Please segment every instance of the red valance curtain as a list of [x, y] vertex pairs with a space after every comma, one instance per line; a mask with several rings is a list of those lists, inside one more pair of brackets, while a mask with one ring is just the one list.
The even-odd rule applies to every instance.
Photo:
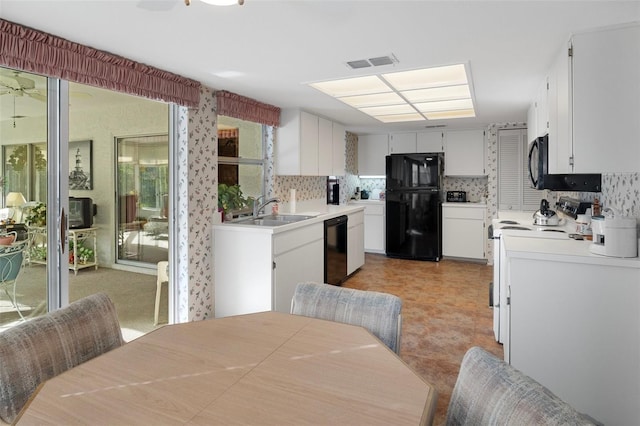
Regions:
[[272, 126], [278, 127], [280, 123], [280, 108], [267, 104], [226, 91], [216, 91], [217, 105], [217, 114]]
[[35, 73], [144, 97], [178, 104], [189, 107], [199, 106], [200, 83], [192, 80], [103, 51], [98, 50], [14, 23], [0, 19], [0, 65]]

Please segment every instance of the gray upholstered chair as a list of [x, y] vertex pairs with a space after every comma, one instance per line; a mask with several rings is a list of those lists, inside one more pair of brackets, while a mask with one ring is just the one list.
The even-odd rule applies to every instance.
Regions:
[[588, 425], [597, 424], [591, 418], [578, 412], [539, 383], [508, 364], [478, 347], [473, 347], [467, 351], [463, 359], [458, 377], [449, 403], [446, 422], [447, 426], [466, 425], [580, 425]]
[[361, 326], [367, 329], [377, 337], [394, 352], [399, 353], [402, 322], [401, 314], [402, 302], [399, 297], [385, 293], [344, 288], [327, 284], [309, 283], [299, 283], [296, 287], [292, 300], [291, 313], [299, 315], [329, 320]]
[[120, 346], [124, 343], [114, 304], [105, 293], [98, 293], [79, 300], [61, 309], [27, 321], [0, 333], [0, 418], [7, 423], [12, 423], [32, 394], [41, 383], [73, 367]]

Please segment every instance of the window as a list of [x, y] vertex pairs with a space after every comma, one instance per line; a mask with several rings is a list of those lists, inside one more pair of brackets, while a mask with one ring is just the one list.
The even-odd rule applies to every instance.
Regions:
[[529, 184], [527, 161], [528, 149], [526, 129], [506, 129], [498, 131], [498, 210], [535, 210], [539, 207], [540, 201], [545, 191], [539, 191], [531, 188]]
[[264, 158], [266, 150], [264, 145], [263, 128], [262, 124], [242, 120], [224, 116], [219, 116], [218, 129], [219, 184], [225, 184], [230, 186], [239, 185], [244, 197], [251, 197], [256, 198], [264, 194]]
[[5, 180], [3, 189], [6, 194], [10, 192], [19, 192], [23, 194], [27, 200], [31, 200], [46, 201], [46, 172], [47, 168], [46, 151], [46, 144], [23, 144], [19, 145], [7, 145], [3, 146], [4, 169], [3, 174]]

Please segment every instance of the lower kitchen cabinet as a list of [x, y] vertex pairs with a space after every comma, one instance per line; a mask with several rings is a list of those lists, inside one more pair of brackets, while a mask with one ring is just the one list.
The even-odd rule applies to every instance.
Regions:
[[364, 251], [374, 253], [385, 254], [385, 231], [386, 227], [385, 220], [385, 201], [364, 200], [350, 202], [353, 204], [360, 205], [364, 205]]
[[310, 226], [275, 235], [273, 247], [274, 255], [273, 310], [280, 312], [290, 312], [292, 298], [297, 284], [303, 281], [312, 281], [320, 283], [324, 282], [324, 262], [310, 262], [309, 259], [320, 259], [324, 257], [324, 224], [316, 224]]
[[485, 231], [485, 227], [486, 205], [478, 203], [443, 203], [442, 211], [443, 219], [443, 228], [442, 233], [443, 243], [443, 256], [448, 257], [455, 257], [475, 259], [485, 259], [485, 247], [487, 239]]
[[347, 246], [347, 275], [350, 275], [363, 265], [365, 261], [364, 252], [364, 238], [365, 234], [364, 227], [364, 214], [362, 210], [348, 215]]
[[320, 222], [274, 234], [268, 229], [240, 227], [217, 227], [214, 232], [215, 317], [222, 317], [266, 311], [290, 312], [290, 304], [296, 284], [303, 281], [324, 282], [324, 224]]
[[[640, 309], [640, 267], [637, 259], [608, 258], [591, 254], [588, 249], [589, 243], [564, 240], [548, 240], [512, 237], [516, 242], [507, 242], [508, 282], [510, 293], [510, 324], [509, 341], [505, 343], [505, 357], [509, 355], [511, 365], [539, 382], [579, 411], [587, 414], [603, 424], [620, 425], [638, 424], [640, 417], [640, 327], [638, 316]], [[536, 247], [530, 252], [525, 251], [529, 247]]]

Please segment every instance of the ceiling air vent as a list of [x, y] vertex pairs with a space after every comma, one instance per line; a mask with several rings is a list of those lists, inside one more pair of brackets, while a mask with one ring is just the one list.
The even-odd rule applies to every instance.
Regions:
[[366, 60], [355, 60], [357, 61], [351, 61], [347, 62], [348, 66], [353, 69], [357, 69], [371, 67], [371, 64]]
[[365, 68], [373, 66], [378, 66], [391, 65], [399, 62], [398, 61], [394, 54], [389, 54], [391, 55], [377, 57], [373, 58], [350, 61], [346, 63], [350, 68], [355, 69]]

